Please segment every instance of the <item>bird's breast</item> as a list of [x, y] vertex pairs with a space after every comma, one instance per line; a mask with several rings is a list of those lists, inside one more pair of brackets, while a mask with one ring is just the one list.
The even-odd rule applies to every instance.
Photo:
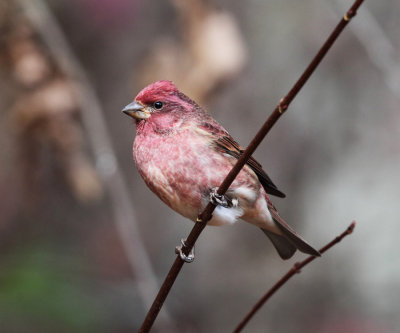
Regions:
[[[136, 164], [141, 175], [148, 186], [156, 195], [173, 209], [185, 217], [195, 220], [200, 211], [208, 201], [211, 189], [218, 187], [229, 172], [236, 160], [232, 156], [227, 156], [216, 151], [206, 138], [194, 134], [190, 131], [182, 131], [182, 132], [164, 136], [156, 135], [136, 135], [133, 152]], [[239, 197], [246, 206], [252, 205], [259, 193], [260, 184], [255, 176], [247, 171], [241, 171], [229, 191], [234, 195]]]
[[203, 193], [208, 186], [211, 176], [210, 166], [212, 169], [213, 159], [204, 144], [200, 143], [198, 138], [193, 137], [187, 133], [178, 133], [170, 135], [164, 136], [157, 135], [137, 136], [134, 143], [133, 151], [135, 162], [142, 177], [150, 189], [172, 208], [188, 218], [195, 219], [202, 204]]

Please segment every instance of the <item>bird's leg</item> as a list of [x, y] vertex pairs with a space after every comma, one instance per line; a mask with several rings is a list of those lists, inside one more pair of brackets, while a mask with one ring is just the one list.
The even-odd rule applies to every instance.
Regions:
[[238, 199], [234, 198], [232, 199], [230, 198], [226, 195], [221, 195], [217, 193], [218, 188], [214, 188], [210, 193], [210, 202], [214, 205], [219, 205], [225, 208], [230, 208], [239, 206], [238, 205]]
[[179, 254], [181, 259], [187, 263], [189, 263], [193, 262], [195, 257], [194, 250], [194, 245], [193, 247], [188, 255], [185, 255], [185, 253], [183, 253], [183, 248], [186, 247], [185, 241], [186, 241], [185, 239], [181, 239], [181, 245], [177, 246], [176, 245], [175, 252], [177, 254]]

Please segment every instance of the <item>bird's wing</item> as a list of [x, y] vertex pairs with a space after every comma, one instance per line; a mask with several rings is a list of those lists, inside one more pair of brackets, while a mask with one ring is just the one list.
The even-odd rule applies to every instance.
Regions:
[[[213, 124], [209, 122], [205, 122], [200, 126], [205, 130], [212, 135], [214, 146], [217, 150], [227, 154], [234, 157], [238, 159], [244, 150], [219, 124]], [[269, 194], [284, 198], [285, 194], [279, 190], [266, 173], [262, 168], [261, 164], [252, 157], [250, 157], [246, 164], [254, 171], [265, 190]]]
[[[247, 164], [256, 174], [260, 182], [264, 188], [267, 193], [273, 195], [284, 198], [285, 194], [279, 190], [266, 173], [262, 168], [261, 164], [252, 157], [250, 157]], [[218, 149], [238, 159], [244, 150], [230, 135], [220, 137], [216, 142], [216, 145]]]

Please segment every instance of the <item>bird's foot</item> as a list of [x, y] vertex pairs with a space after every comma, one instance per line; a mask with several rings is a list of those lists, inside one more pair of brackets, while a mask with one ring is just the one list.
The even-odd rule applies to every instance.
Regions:
[[188, 255], [187, 255], [183, 252], [183, 248], [187, 247], [186, 246], [185, 241], [186, 241], [185, 239], [181, 239], [181, 245], [177, 246], [176, 245], [175, 252], [177, 254], [179, 254], [180, 258], [187, 263], [189, 263], [193, 262], [195, 257], [194, 250], [194, 245], [193, 247]]
[[217, 193], [218, 188], [214, 188], [210, 193], [210, 201], [212, 204], [216, 206], [219, 205], [225, 208], [230, 208], [239, 206], [238, 205], [238, 199], [234, 198], [232, 199], [225, 195], [221, 195]]

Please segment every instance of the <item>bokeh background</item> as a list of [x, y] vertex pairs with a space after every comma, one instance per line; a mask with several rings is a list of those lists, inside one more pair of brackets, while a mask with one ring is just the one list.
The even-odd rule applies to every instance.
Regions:
[[[131, 147], [135, 132], [133, 122], [119, 112], [146, 84], [159, 79], [172, 79], [180, 89], [207, 108], [244, 147], [306, 66], [352, 2], [339, 0], [309, 1], [276, 0], [266, 1], [189, 0], [161, 1], [129, 0], [0, 0], [0, 332], [136, 332], [153, 298], [175, 257], [174, 248], [189, 232], [193, 225], [162, 204], [145, 186], [133, 165]], [[287, 198], [273, 200], [284, 218], [318, 249], [356, 220], [356, 232], [301, 272], [264, 306], [244, 331], [249, 332], [302, 332], [387, 333], [400, 331], [400, 262], [398, 253], [400, 168], [400, 38], [400, 3], [395, 0], [380, 2], [367, 1], [288, 110], [254, 154]], [[228, 228], [206, 228], [198, 241], [196, 262], [184, 267], [154, 328], [154, 332], [229, 332], [278, 278], [305, 255], [299, 254], [287, 262], [281, 261], [263, 234], [243, 222]]]

